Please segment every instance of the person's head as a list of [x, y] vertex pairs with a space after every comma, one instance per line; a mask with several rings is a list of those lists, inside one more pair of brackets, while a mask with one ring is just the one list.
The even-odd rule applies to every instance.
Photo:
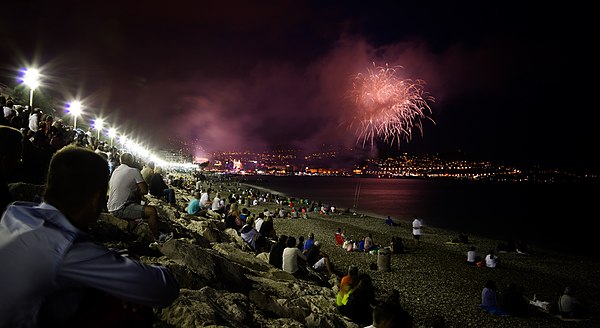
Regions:
[[357, 266], [350, 266], [348, 270], [348, 274], [349, 276], [354, 278], [358, 277], [359, 274], [359, 270]]
[[230, 211], [231, 212], [237, 212], [239, 208], [238, 205], [238, 203], [236, 202], [232, 203], [231, 202]]
[[6, 126], [0, 126], [0, 175], [5, 177], [17, 166], [21, 159], [23, 147], [22, 143], [23, 137], [22, 133], [18, 130], [14, 128]]
[[280, 235], [278, 239], [278, 242], [284, 244], [287, 242], [288, 236], [286, 235]]
[[249, 225], [253, 225], [255, 221], [255, 218], [252, 216], [248, 217], [246, 220], [246, 224]]
[[121, 163], [134, 168], [135, 162], [133, 155], [130, 153], [122, 153], [120, 157], [120, 161]]
[[471, 246], [470, 249], [470, 251], [475, 251], [476, 247], [475, 249], [475, 246]]
[[157, 174], [162, 174], [163, 172], [163, 171], [162, 167], [158, 166], [157, 165], [154, 169], [154, 173]]
[[296, 238], [292, 236], [288, 237], [288, 238], [286, 242], [286, 246], [292, 248], [290, 247], [295, 247], [296, 245]]
[[489, 289], [496, 290], [497, 288], [496, 282], [493, 280], [488, 280], [484, 286], [484, 287]]
[[153, 169], [155, 169], [155, 163], [153, 161], [149, 161], [147, 164], [148, 168]]
[[309, 232], [308, 239], [314, 239], [314, 233], [311, 232], [310, 234]]
[[572, 295], [573, 294], [573, 290], [572, 288], [568, 286], [569, 287], [565, 287], [564, 294], [568, 295]]
[[67, 146], [55, 153], [52, 158], [49, 166], [44, 194], [44, 201], [55, 207], [69, 218], [72, 224], [83, 230], [96, 221], [106, 204], [106, 195], [108, 187], [109, 175], [108, 164], [106, 160], [96, 153], [88, 149], [75, 146]]
[[313, 245], [313, 247], [318, 248], [322, 245], [321, 244], [320, 241], [315, 241]]
[[397, 303], [388, 302], [384, 302], [374, 307], [372, 315], [373, 319], [373, 326], [379, 328], [411, 327], [412, 327], [412, 317]]
[[193, 195], [194, 198], [199, 199], [201, 198], [201, 194], [198, 192], [194, 192]]

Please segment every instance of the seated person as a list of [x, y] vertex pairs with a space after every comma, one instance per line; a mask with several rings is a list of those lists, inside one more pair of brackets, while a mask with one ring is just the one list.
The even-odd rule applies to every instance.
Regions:
[[338, 228], [335, 234], [335, 242], [336, 246], [343, 246], [345, 239], [344, 241], [344, 237], [342, 234], [341, 228]]
[[324, 252], [322, 251], [320, 241], [315, 241], [313, 245], [306, 254], [307, 258], [306, 263], [313, 269], [318, 272], [327, 272], [327, 277], [330, 277], [333, 273], [333, 266], [329, 256]]
[[366, 274], [360, 274], [357, 285], [347, 293], [347, 301], [337, 308], [340, 313], [350, 318], [353, 322], [364, 325], [369, 325], [372, 321], [372, 306], [375, 302], [375, 291], [373, 286], [371, 277]]
[[175, 205], [175, 192], [173, 188], [169, 188], [165, 182], [162, 173], [164, 172], [160, 166], [156, 166], [154, 169], [154, 173], [150, 176], [149, 181], [149, 193], [154, 196], [158, 198], [166, 200], [170, 205]]
[[[169, 270], [161, 266], [144, 264], [94, 242], [88, 232], [89, 226], [95, 223], [106, 204], [106, 192], [108, 188], [109, 174], [107, 161], [91, 150], [75, 146], [67, 146], [58, 151], [52, 158], [49, 166], [42, 204], [22, 203], [14, 204], [4, 214], [0, 222], [0, 258], [11, 265], [0, 266], [0, 327], [90, 327], [101, 321], [109, 327], [121, 327], [125, 321], [134, 317], [134, 311], [141, 311], [150, 307], [167, 307], [179, 296], [179, 286]], [[135, 322], [127, 321], [131, 326], [139, 326]]]
[[499, 259], [498, 257], [493, 250], [490, 250], [488, 255], [486, 255], [485, 260], [486, 267], [491, 268], [496, 268], [499, 263]]
[[309, 233], [308, 238], [304, 241], [303, 248], [302, 250], [304, 254], [307, 254], [310, 249], [314, 244], [314, 233], [310, 232], [312, 233]]
[[476, 250], [474, 246], [471, 246], [468, 251], [467, 254], [466, 264], [470, 265], [475, 266], [481, 259]]
[[254, 227], [254, 219], [255, 218], [251, 217], [247, 219], [246, 223], [242, 228], [240, 231], [240, 234], [243, 240], [247, 242], [252, 248], [254, 250], [258, 249], [256, 244], [257, 240], [260, 235], [256, 229]]
[[208, 188], [205, 192], [201, 193], [200, 204], [200, 206], [204, 209], [210, 209], [212, 205], [212, 202], [209, 197], [212, 190], [210, 189], [212, 188]]
[[393, 254], [400, 254], [404, 253], [404, 245], [401, 237], [392, 237], [390, 248], [391, 248]]
[[566, 287], [563, 293], [559, 298], [558, 303], [559, 314], [564, 318], [582, 318], [588, 316], [589, 312], [585, 305], [576, 298], [571, 287]]
[[282, 269], [283, 256], [283, 252], [286, 247], [287, 238], [289, 238], [285, 235], [280, 235], [276, 243], [272, 245], [269, 254], [269, 263], [275, 267], [281, 269]]
[[388, 216], [385, 222], [388, 226], [393, 226], [394, 224], [394, 223], [390, 216]]
[[296, 242], [296, 238], [290, 235], [287, 240], [286, 245], [287, 246], [284, 250], [282, 258], [283, 259], [282, 266], [283, 270], [295, 276], [302, 276], [306, 274], [306, 271], [302, 269], [299, 265], [299, 259], [306, 262], [306, 257], [298, 248]]
[[512, 316], [520, 316], [522, 317], [527, 315], [529, 306], [529, 303], [524, 296], [524, 288], [521, 286], [514, 283], [509, 283], [500, 293], [499, 305], [502, 310], [508, 314]]
[[148, 186], [135, 164], [133, 155], [129, 153], [123, 153], [120, 158], [120, 164], [113, 172], [110, 178], [109, 185], [109, 194], [107, 208], [110, 213], [116, 217], [130, 221], [142, 218], [147, 220], [149, 227], [157, 241], [164, 241], [166, 235], [159, 232], [158, 223], [158, 216], [155, 206], [141, 205], [142, 195], [148, 194]]
[[357, 266], [349, 266], [347, 273], [340, 281], [340, 286], [337, 293], [336, 298], [336, 305], [341, 306], [344, 302], [345, 298], [347, 301], [347, 295], [358, 282], [359, 271]]
[[373, 312], [373, 324], [364, 328], [384, 328], [407, 327], [413, 327], [413, 317], [405, 310], [404, 310], [398, 301], [387, 300], [374, 307]]
[[188, 204], [186, 210], [188, 214], [197, 215], [201, 215], [203, 211], [205, 214], [206, 210], [202, 210], [202, 209], [200, 205], [200, 199], [201, 195], [200, 192], [193, 192], [193, 197]]
[[507, 314], [499, 308], [498, 303], [498, 295], [496, 282], [492, 280], [488, 280], [485, 285], [482, 291], [481, 296], [481, 302], [480, 307], [490, 313], [503, 316]]

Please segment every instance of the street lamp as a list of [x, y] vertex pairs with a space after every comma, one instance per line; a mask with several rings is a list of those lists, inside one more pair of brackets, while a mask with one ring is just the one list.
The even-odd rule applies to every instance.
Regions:
[[71, 114], [72, 116], [73, 114], [73, 124], [74, 128], [72, 129], [76, 130], [77, 118], [82, 113], [81, 104], [79, 101], [74, 101], [69, 104], [68, 105], [68, 109]]
[[113, 141], [117, 134], [117, 133], [116, 129], [112, 128], [111, 127], [108, 131], [108, 135], [110, 139], [110, 146], [112, 149], [113, 145]]
[[26, 85], [30, 88], [30, 100], [29, 105], [31, 109], [33, 106], [33, 94], [34, 90], [38, 87], [40, 83], [39, 78], [40, 78], [40, 74], [38, 70], [36, 69], [27, 69], [24, 71], [23, 82]]
[[100, 134], [102, 130], [104, 122], [102, 119], [99, 118], [94, 121], [94, 127], [97, 131], [97, 136], [98, 142], [100, 139]]

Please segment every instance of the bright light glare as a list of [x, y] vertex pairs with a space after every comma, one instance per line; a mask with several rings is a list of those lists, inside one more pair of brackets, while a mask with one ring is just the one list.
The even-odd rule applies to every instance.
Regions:
[[101, 119], [99, 118], [94, 121], [94, 128], [97, 130], [101, 130], [103, 129], [104, 121]]
[[26, 69], [24, 73], [23, 79], [23, 83], [28, 86], [32, 89], [36, 89], [39, 85], [40, 74], [38, 70], [36, 69]]
[[111, 127], [108, 131], [108, 135], [111, 139], [116, 137], [117, 133], [116, 129], [112, 128]]
[[77, 116], [81, 115], [82, 111], [82, 109], [81, 102], [78, 101], [74, 101], [69, 104], [68, 105], [68, 110], [72, 115]]

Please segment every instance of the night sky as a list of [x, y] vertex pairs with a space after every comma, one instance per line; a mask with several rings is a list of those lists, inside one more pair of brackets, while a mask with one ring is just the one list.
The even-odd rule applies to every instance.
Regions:
[[[171, 137], [198, 142], [197, 156], [209, 151], [248, 150], [293, 146], [310, 152], [332, 146], [352, 147], [357, 141], [355, 132], [340, 124], [353, 115], [347, 97], [353, 76], [377, 65], [403, 66], [397, 72], [401, 78], [426, 80], [425, 90], [436, 99], [430, 104], [433, 123], [425, 121], [423, 135], [414, 130], [410, 142], [372, 148], [385, 155], [400, 152], [427, 153], [464, 153], [476, 158], [508, 162], [598, 169], [599, 161], [595, 160], [598, 140], [596, 93], [592, 88], [597, 57], [593, 9], [570, 1], [559, 6], [535, 6], [524, 1], [326, 1], [135, 1], [38, 1], [20, 0], [2, 4], [0, 24], [0, 83], [15, 86], [19, 69], [31, 65], [39, 66], [46, 77], [40, 90], [65, 102], [77, 97], [84, 99], [88, 122], [99, 114], [134, 136], [138, 135], [158, 149]], [[59, 116], [65, 110], [58, 105]]]

